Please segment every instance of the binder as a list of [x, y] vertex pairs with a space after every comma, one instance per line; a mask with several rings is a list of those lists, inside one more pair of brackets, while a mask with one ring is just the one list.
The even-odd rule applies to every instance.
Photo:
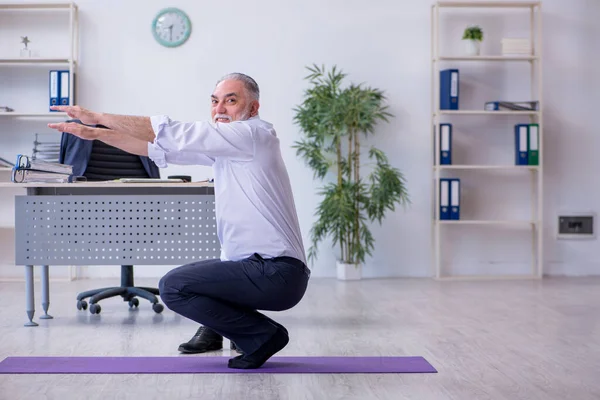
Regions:
[[59, 82], [60, 83], [59, 100], [60, 105], [69, 105], [70, 95], [69, 96], [70, 83], [70, 79], [69, 77], [70, 73], [67, 69], [62, 71], [59, 71], [60, 75]]
[[460, 220], [460, 197], [461, 192], [460, 179], [455, 178], [450, 180], [450, 220]]
[[450, 179], [442, 178], [440, 181], [440, 220], [450, 220]]
[[452, 124], [448, 123], [444, 123], [440, 125], [440, 130], [439, 128], [440, 136], [439, 140], [440, 146], [440, 165], [452, 165]]
[[15, 169], [29, 170], [33, 170], [46, 172], [50, 172], [71, 175], [73, 169], [72, 165], [49, 162], [44, 161], [40, 160], [32, 160], [29, 156], [18, 154], [15, 164]]
[[539, 124], [535, 123], [531, 123], [533, 124], [529, 124], [529, 135], [528, 133], [529, 138], [528, 157], [528, 165], [539, 165]]
[[15, 183], [41, 182], [46, 183], [67, 183], [73, 181], [72, 175], [67, 174], [63, 174], [51, 172], [41, 171], [14, 167], [12, 170], [11, 181]]
[[[49, 75], [49, 105], [54, 106], [59, 105], [59, 99], [60, 93], [59, 95], [60, 85], [60, 78], [59, 71], [55, 70], [50, 70]], [[54, 112], [57, 110], [48, 110]]]
[[522, 111], [535, 111], [539, 110], [539, 101], [516, 101], [518, 102], [510, 101], [491, 101], [485, 103], [484, 109], [487, 111], [497, 111], [501, 110]]
[[529, 124], [515, 124], [515, 165], [528, 165], [528, 142]]
[[447, 69], [440, 71], [440, 110], [459, 110], [459, 69]]

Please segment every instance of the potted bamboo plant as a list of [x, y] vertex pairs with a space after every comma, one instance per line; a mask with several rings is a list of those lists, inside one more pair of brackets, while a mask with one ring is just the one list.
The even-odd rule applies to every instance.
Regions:
[[306, 90], [302, 104], [295, 108], [294, 122], [301, 128], [303, 138], [294, 144], [297, 153], [313, 171], [315, 179], [319, 179], [324, 183], [319, 192], [322, 199], [316, 211], [317, 218], [310, 231], [311, 243], [308, 253], [309, 262], [317, 259], [318, 243], [330, 236], [338, 249], [337, 276], [343, 280], [361, 278], [364, 261], [374, 248], [374, 239], [367, 224], [375, 221], [381, 223], [387, 211], [394, 211], [396, 205], [410, 203], [403, 174], [391, 165], [383, 151], [366, 143], [375, 133], [377, 123], [392, 117], [384, 104], [385, 96], [381, 90], [358, 84], [342, 85], [346, 75], [334, 66], [328, 73], [325, 68], [314, 65], [306, 68], [311, 72], [306, 78], [311, 86]]

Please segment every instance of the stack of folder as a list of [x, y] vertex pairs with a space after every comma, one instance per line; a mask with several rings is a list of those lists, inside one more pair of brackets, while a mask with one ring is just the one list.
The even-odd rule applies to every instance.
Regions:
[[461, 189], [461, 181], [457, 178], [440, 178], [440, 220], [460, 220]]
[[539, 165], [539, 124], [535, 123], [529, 124], [515, 124], [515, 165]]
[[[49, 73], [49, 106], [64, 105], [70, 105], [70, 70], [51, 70]], [[57, 110], [50, 110], [51, 112], [55, 112]]]
[[32, 152], [32, 160], [42, 160], [50, 162], [58, 163], [60, 150], [60, 142], [40, 142], [38, 139], [38, 134], [36, 134], [34, 145]]
[[18, 155], [15, 165], [12, 170], [11, 181], [15, 183], [28, 183], [32, 182], [43, 183], [62, 183], [71, 182], [73, 178], [71, 165], [49, 162], [41, 160], [35, 160], [25, 155]]

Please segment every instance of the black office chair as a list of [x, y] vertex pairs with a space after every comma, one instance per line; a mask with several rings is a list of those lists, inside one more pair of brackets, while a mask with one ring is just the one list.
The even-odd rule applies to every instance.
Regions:
[[[80, 139], [68, 134], [64, 134], [61, 145], [63, 153], [77, 150], [81, 153], [85, 153], [85, 146], [92, 146], [90, 155], [87, 160], [81, 160], [81, 157], [68, 157], [68, 154], [61, 154], [62, 158], [80, 167], [87, 161], [83, 175], [90, 181], [103, 181], [124, 178], [142, 178], [157, 177], [149, 175], [140, 157], [126, 152], [97, 140], [92, 143], [78, 142]], [[101, 306], [97, 303], [103, 299], [119, 296], [129, 303], [130, 308], [138, 307], [139, 303], [137, 296], [148, 300], [152, 303], [153, 310], [157, 313], [161, 313], [165, 307], [158, 302], [159, 289], [155, 288], [134, 286], [134, 273], [132, 265], [121, 265], [121, 285], [117, 287], [108, 287], [91, 290], [80, 293], [77, 297], [77, 309], [86, 311], [88, 304], [84, 299], [89, 298], [89, 307], [92, 314], [100, 314]], [[158, 171], [154, 167], [151, 171]], [[74, 172], [78, 169], [74, 167]]]

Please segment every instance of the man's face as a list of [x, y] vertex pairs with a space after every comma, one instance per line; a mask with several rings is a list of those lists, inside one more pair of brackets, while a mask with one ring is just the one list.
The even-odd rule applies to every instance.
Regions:
[[258, 101], [251, 98], [242, 81], [230, 79], [221, 82], [217, 85], [211, 97], [211, 115], [213, 122], [219, 122], [226, 123], [241, 120], [245, 120], [256, 115], [258, 110]]

